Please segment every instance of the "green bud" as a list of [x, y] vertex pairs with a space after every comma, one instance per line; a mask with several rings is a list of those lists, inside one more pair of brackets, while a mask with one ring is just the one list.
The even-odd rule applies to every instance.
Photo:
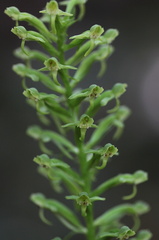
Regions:
[[118, 83], [114, 85], [112, 89], [113, 95], [114, 93], [115, 98], [119, 98], [126, 90], [127, 86], [127, 84]]
[[11, 7], [5, 8], [7, 9], [3, 12], [6, 14], [10, 17], [12, 18], [12, 20], [18, 21], [19, 19], [19, 15], [20, 13], [19, 9], [13, 6]]
[[28, 34], [26, 29], [22, 26], [17, 26], [19, 27], [15, 27], [11, 29], [11, 32], [18, 36], [19, 38], [23, 40], [27, 38]]
[[53, 94], [49, 94], [38, 92], [39, 91], [35, 88], [31, 88], [27, 89], [23, 92], [24, 96], [25, 96], [31, 99], [36, 101], [50, 99], [56, 99], [57, 97], [57, 95]]
[[74, 12], [74, 7], [75, 9], [76, 5], [79, 5], [79, 12], [80, 10], [79, 15], [77, 19], [77, 20], [81, 20], [84, 15], [85, 11], [85, 2], [86, 4], [87, 0], [77, 0], [71, 1], [68, 0], [64, 1], [60, 4], [65, 5], [67, 6], [66, 11], [69, 13]]
[[118, 237], [116, 237], [120, 240], [124, 240], [129, 238], [135, 235], [135, 232], [128, 227], [127, 226], [123, 226], [120, 230], [118, 234]]
[[119, 34], [119, 31], [115, 29], [108, 29], [104, 34], [102, 39], [103, 41], [103, 43], [108, 44], [112, 43], [113, 39], [114, 41], [115, 39]]
[[90, 39], [97, 39], [101, 36], [104, 31], [104, 29], [99, 25], [96, 24], [94, 25], [90, 28]]
[[114, 231], [104, 232], [99, 235], [100, 240], [102, 238], [107, 239], [108, 236], [108, 238], [110, 237], [114, 239], [124, 240], [129, 238], [130, 237], [135, 235], [135, 232], [128, 227], [127, 226], [123, 226], [120, 230], [112, 230]]
[[16, 35], [21, 39], [22, 39], [21, 48], [23, 52], [27, 55], [27, 52], [25, 52], [25, 43], [26, 39], [28, 41], [36, 41], [42, 43], [46, 43], [45, 39], [41, 34], [34, 31], [28, 31], [22, 26], [18, 26], [13, 28], [12, 27], [11, 32], [12, 32]]
[[34, 158], [33, 161], [43, 167], [48, 168], [53, 168], [58, 167], [66, 169], [66, 168], [70, 168], [70, 166], [62, 161], [54, 158], [51, 159], [47, 156], [49, 155], [43, 154], [41, 155], [40, 155]]
[[37, 89], [33, 88], [29, 88], [31, 89], [27, 89], [23, 92], [24, 96], [25, 96], [30, 99], [36, 101], [40, 100], [39, 99], [39, 91], [38, 93]]

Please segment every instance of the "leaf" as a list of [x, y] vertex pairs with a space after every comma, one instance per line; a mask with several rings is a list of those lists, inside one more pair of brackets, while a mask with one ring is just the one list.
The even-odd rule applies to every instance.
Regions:
[[75, 174], [75, 173], [72, 169], [72, 171], [69, 169], [61, 169], [58, 168], [54, 169], [50, 170], [52, 171], [48, 171], [48, 175], [49, 179], [54, 181], [54, 178], [60, 179], [69, 191], [70, 193], [75, 194], [79, 194], [77, 193], [81, 192], [81, 185], [83, 185], [83, 183], [81, 179], [79, 179], [79, 175], [76, 179]]
[[[45, 143], [52, 141], [67, 157], [72, 158], [69, 152], [77, 153], [77, 148], [67, 139], [61, 135], [53, 131], [45, 130], [41, 129], [40, 127], [35, 125], [28, 128], [27, 133], [30, 136], [37, 140], [40, 140]], [[66, 147], [67, 149], [64, 148]]]
[[91, 116], [95, 115], [95, 114], [98, 110], [99, 109], [104, 106], [106, 106], [108, 102], [114, 99], [114, 94], [113, 96], [112, 90], [106, 90], [108, 91], [104, 91], [99, 97], [95, 99], [92, 105], [90, 105], [90, 106], [87, 110], [87, 114]]
[[149, 211], [149, 205], [145, 203], [140, 201], [133, 204], [122, 204], [112, 208], [108, 210], [96, 219], [95, 218], [94, 225], [94, 226], [98, 226], [105, 225], [105, 226], [111, 222], [112, 222], [118, 219], [119, 220], [123, 217], [127, 215], [130, 215], [135, 216], [143, 214]]
[[35, 204], [44, 209], [50, 210], [52, 212], [58, 217], [58, 216], [63, 218], [76, 228], [77, 233], [78, 231], [81, 232], [83, 228], [79, 221], [72, 211], [67, 207], [63, 204], [58, 201], [57, 201], [53, 199], [47, 199], [43, 194], [37, 193], [36, 194], [32, 194], [30, 198]]
[[[19, 48], [15, 49], [14, 52], [14, 56], [15, 56], [20, 59], [23, 60], [28, 60], [28, 59], [30, 60], [35, 59], [40, 61], [43, 62], [48, 58], [48, 55], [45, 54], [37, 50], [29, 49], [28, 47], [24, 47], [24, 51], [23, 52], [21, 48]], [[28, 54], [25, 54], [26, 53]]]
[[106, 134], [110, 129], [111, 128], [113, 127], [113, 122], [115, 119], [115, 115], [110, 115], [108, 116], [101, 121], [101, 122], [95, 130], [91, 136], [91, 137], [87, 144], [86, 143], [86, 148], [89, 149], [91, 148], [96, 144], [102, 140], [102, 136], [103, 138], [105, 133]]
[[35, 125], [36, 126], [29, 127], [27, 131], [28, 135], [29, 135], [34, 138], [36, 139], [40, 139], [44, 142], [48, 142], [51, 141], [56, 142], [54, 143], [58, 145], [58, 143], [68, 147], [69, 149], [70, 147], [70, 151], [76, 151], [75, 147], [73, 146], [71, 142], [70, 142], [65, 138], [57, 133], [52, 131], [46, 130], [41, 129], [40, 127]]
[[93, 191], [92, 190], [91, 196], [100, 195], [106, 191], [116, 186], [118, 186], [122, 184], [130, 184], [135, 185], [139, 184], [148, 180], [148, 176], [146, 172], [139, 170], [132, 174], [120, 174], [108, 180], [107, 180], [101, 184]]
[[94, 63], [98, 61], [101, 62], [107, 61], [106, 60], [111, 54], [113, 50], [114, 49], [110, 46], [104, 46], [100, 48], [93, 52], [82, 60], [76, 72], [73, 77], [73, 79], [75, 79], [73, 86], [75, 86], [75, 84], [81, 81], [86, 76], [93, 64]]
[[[130, 111], [127, 107], [123, 106], [120, 106], [118, 110], [114, 113], [109, 115], [103, 119], [101, 120], [100, 124], [99, 124], [97, 129], [93, 132], [89, 141], [86, 146], [88, 148], [92, 148], [94, 145], [99, 143], [105, 135], [111, 128], [116, 126], [117, 128], [117, 130], [122, 129], [123, 129], [124, 125], [124, 121], [126, 120], [130, 113]], [[118, 132], [115, 133], [116, 138], [119, 137]], [[118, 121], [118, 126], [116, 122], [116, 121]], [[119, 124], [120, 122], [120, 126]]]
[[59, 92], [63, 92], [62, 88], [58, 86], [58, 88], [53, 82], [47, 75], [40, 72], [34, 69], [32, 69], [28, 67], [23, 64], [19, 63], [21, 64], [17, 64], [13, 65], [13, 71], [17, 73], [16, 74], [20, 75], [22, 77], [26, 77], [30, 78], [34, 81], [38, 81], [43, 82], [41, 83], [49, 88], [49, 89], [58, 91]]

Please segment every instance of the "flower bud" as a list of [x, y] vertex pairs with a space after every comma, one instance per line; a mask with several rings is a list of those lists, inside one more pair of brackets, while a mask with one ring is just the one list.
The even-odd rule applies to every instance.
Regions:
[[104, 31], [104, 29], [99, 25], [96, 24], [94, 25], [90, 28], [90, 39], [97, 39], [101, 36]]
[[7, 9], [3, 12], [6, 14], [10, 17], [12, 18], [12, 20], [18, 21], [19, 19], [19, 15], [20, 13], [19, 9], [13, 6], [11, 7], [5, 8]]
[[22, 26], [17, 26], [19, 27], [15, 27], [11, 29], [11, 32], [18, 36], [20, 39], [25, 40], [26, 39], [28, 34], [26, 29]]

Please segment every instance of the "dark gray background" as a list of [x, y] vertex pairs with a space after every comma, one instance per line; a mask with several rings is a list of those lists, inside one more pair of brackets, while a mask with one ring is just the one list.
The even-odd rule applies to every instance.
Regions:
[[[94, 24], [99, 24], [103, 26], [105, 30], [109, 28], [117, 28], [121, 35], [115, 40], [114, 45], [116, 50], [108, 62], [108, 70], [101, 80], [95, 78], [99, 65], [95, 66], [90, 74], [83, 83], [83, 86], [88, 86], [92, 83], [96, 83], [102, 86], [106, 89], [112, 87], [115, 82], [125, 82], [129, 85], [126, 93], [122, 98], [122, 103], [128, 105], [132, 110], [132, 115], [126, 123], [125, 131], [121, 139], [115, 143], [118, 148], [120, 153], [119, 157], [115, 158], [103, 172], [101, 179], [105, 177], [110, 177], [120, 172], [133, 172], [138, 169], [143, 169], [149, 173], [149, 181], [139, 186], [138, 196], [134, 200], [143, 199], [151, 204], [151, 212], [142, 217], [142, 228], [150, 228], [154, 235], [153, 240], [159, 239], [158, 222], [159, 224], [159, 183], [158, 177], [159, 167], [158, 160], [159, 140], [159, 96], [159, 0], [88, 0], [87, 7], [87, 14], [83, 20], [70, 30], [71, 35], [78, 34], [88, 29]], [[49, 196], [54, 196], [47, 181], [37, 174], [36, 170], [36, 166], [32, 161], [33, 157], [40, 153], [36, 143], [24, 134], [28, 125], [37, 123], [36, 113], [26, 105], [22, 92], [20, 79], [12, 72], [11, 66], [18, 61], [13, 57], [12, 53], [15, 48], [19, 46], [20, 42], [10, 31], [14, 24], [3, 12], [6, 7], [14, 5], [18, 7], [21, 11], [27, 11], [40, 17], [38, 12], [43, 9], [47, 1], [42, 0], [38, 1], [25, 0], [1, 1], [0, 33], [1, 60], [0, 75], [1, 82], [0, 93], [0, 103], [1, 107], [0, 122], [1, 149], [0, 154], [1, 158], [0, 189], [0, 239], [11, 240], [48, 240], [56, 236], [64, 236], [66, 232], [65, 228], [61, 228], [60, 224], [55, 219], [53, 226], [49, 227], [39, 221], [37, 208], [29, 201], [29, 195], [33, 192], [42, 192]], [[103, 204], [97, 204], [97, 212], [100, 213], [114, 204], [120, 203], [122, 195], [131, 191], [131, 188], [117, 188], [106, 195], [107, 201]], [[111, 141], [110, 135], [105, 141]]]

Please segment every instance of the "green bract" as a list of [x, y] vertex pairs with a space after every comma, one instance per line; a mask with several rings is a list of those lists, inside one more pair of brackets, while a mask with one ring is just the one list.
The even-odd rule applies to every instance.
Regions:
[[[140, 201], [133, 203], [125, 202], [113, 207], [108, 208], [105, 196], [113, 203], [113, 197], [109, 189], [125, 184], [130, 185], [133, 189], [130, 195], [121, 194], [123, 201], [136, 197], [138, 185], [148, 180], [148, 174], [141, 170], [130, 173], [121, 173], [107, 179], [107, 163], [119, 154], [117, 145], [110, 142], [120, 137], [124, 129], [126, 120], [131, 112], [129, 108], [121, 105], [121, 97], [126, 91], [127, 83], [116, 83], [108, 90], [106, 82], [97, 84], [95, 75], [90, 75], [91, 84], [86, 80], [87, 75], [96, 62], [100, 65], [98, 76], [103, 76], [106, 70], [107, 62], [114, 50], [112, 43], [119, 34], [118, 30], [112, 28], [105, 31], [102, 26], [95, 24], [87, 30], [79, 34], [77, 28], [77, 35], [69, 36], [69, 28], [84, 17], [87, 0], [69, 0], [59, 1], [50, 0], [41, 12], [43, 17], [38, 18], [13, 6], [7, 8], [5, 12], [17, 25], [10, 31], [21, 40], [21, 47], [15, 50], [14, 55], [23, 62], [13, 64], [13, 71], [22, 78], [23, 94], [26, 98], [27, 103], [34, 108], [40, 121], [41, 125], [30, 126], [27, 130], [27, 135], [37, 141], [41, 152], [33, 160], [38, 167], [38, 172], [49, 181], [50, 185], [57, 194], [62, 194], [59, 200], [48, 198], [40, 193], [33, 193], [29, 199], [39, 207], [39, 216], [44, 223], [52, 225], [51, 221], [44, 216], [45, 211], [50, 211], [69, 231], [66, 236], [59, 232], [60, 237], [53, 236], [52, 240], [76, 239], [76, 234], [84, 235], [80, 239], [93, 240], [109, 240], [113, 239], [150, 240], [152, 236], [150, 231], [140, 229], [140, 215], [147, 213], [149, 207], [147, 203]], [[106, 210], [99, 214], [96, 201], [103, 201]], [[38, 46], [38, 50], [25, 47], [27, 41], [34, 41]], [[95, 181], [102, 172], [106, 178], [103, 182], [94, 184]], [[126, 215], [132, 217], [132, 225], [124, 221]], [[33, 29], [22, 26], [18, 22], [27, 22]], [[84, 78], [86, 87], [82, 89], [82, 82]], [[70, 203], [70, 207], [66, 206], [69, 200], [75, 200]], [[112, 108], [108, 107], [110, 102], [114, 104]], [[111, 130], [115, 131], [111, 140]], [[77, 213], [81, 212], [82, 216]]]

